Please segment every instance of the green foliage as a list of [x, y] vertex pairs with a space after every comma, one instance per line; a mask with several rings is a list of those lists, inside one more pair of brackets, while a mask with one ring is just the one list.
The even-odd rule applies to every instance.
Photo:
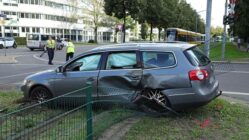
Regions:
[[211, 29], [211, 33], [212, 35], [221, 36], [223, 33], [223, 28], [218, 26], [216, 27], [212, 27]]
[[26, 45], [26, 37], [15, 37], [15, 42], [16, 40], [17, 45]]
[[[204, 22], [200, 17], [198, 13], [184, 0], [105, 0], [105, 4], [104, 8], [107, 15], [113, 16], [119, 18], [117, 19], [122, 19], [126, 16], [129, 16], [140, 23], [148, 23], [150, 26], [150, 28], [154, 28], [165, 29], [169, 27], [175, 27], [182, 28], [187, 30], [196, 31], [196, 19], [198, 27], [197, 32], [204, 33], [205, 31], [205, 26]], [[153, 34], [151, 29], [150, 32], [150, 38], [152, 41]]]
[[234, 24], [235, 25], [231, 26], [234, 31], [235, 35], [237, 35], [241, 38], [244, 38], [246, 40], [249, 36], [249, 30], [248, 32], [249, 26], [249, 15], [248, 17], [249, 13], [249, 1], [247, 0], [241, 0], [237, 3], [239, 4], [236, 4], [235, 9], [235, 19]]
[[141, 28], [141, 38], [144, 40], [146, 40], [148, 36], [148, 24], [146, 23], [142, 23]]

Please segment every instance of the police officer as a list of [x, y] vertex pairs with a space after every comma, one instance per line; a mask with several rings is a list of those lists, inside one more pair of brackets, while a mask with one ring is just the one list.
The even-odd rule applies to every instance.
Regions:
[[49, 39], [47, 41], [47, 49], [49, 61], [48, 63], [49, 65], [53, 65], [52, 61], [54, 57], [54, 53], [55, 47], [56, 43], [55, 45], [55, 40], [52, 39], [52, 36], [49, 36]]
[[68, 61], [68, 60], [73, 58], [75, 50], [74, 47], [75, 47], [71, 40], [69, 38], [68, 41], [66, 52], [66, 61]]

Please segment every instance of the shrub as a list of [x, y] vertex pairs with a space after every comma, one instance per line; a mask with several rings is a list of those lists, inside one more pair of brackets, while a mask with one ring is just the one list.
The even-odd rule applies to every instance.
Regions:
[[95, 43], [95, 41], [91, 39], [91, 40], [88, 41], [88, 43]]
[[14, 38], [18, 46], [19, 45], [26, 45], [27, 44], [26, 41], [26, 37], [16, 37]]

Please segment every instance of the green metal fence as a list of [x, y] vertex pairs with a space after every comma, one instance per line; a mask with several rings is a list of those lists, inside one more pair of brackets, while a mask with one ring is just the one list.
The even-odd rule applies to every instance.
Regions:
[[[96, 99], [92, 97], [93, 87], [89, 85], [89, 86], [68, 93], [45, 101], [40, 103], [30, 103], [27, 106], [9, 113], [0, 116], [0, 140], [59, 140], [69, 140], [67, 139], [80, 140], [86, 139], [89, 140], [96, 139], [107, 129], [112, 125], [127, 118], [131, 117], [140, 112], [136, 110], [126, 103], [119, 100], [113, 99], [110, 100]], [[128, 92], [121, 89], [114, 89], [106, 87], [102, 89], [109, 90], [109, 91], [118, 95], [126, 93], [128, 94]], [[79, 92], [82, 93], [79, 97]]]
[[[41, 103], [33, 104], [29, 106], [4, 115], [0, 117], [0, 139], [2, 140], [29, 139], [27, 140], [40, 139], [40, 140], [47, 139], [61, 139], [59, 140], [68, 139], [91, 139], [92, 137], [91, 123], [92, 113], [92, 105], [91, 97], [92, 87], [88, 86], [83, 88], [63, 95], [55, 98], [50, 99]], [[84, 97], [70, 98], [76, 93], [80, 91], [83, 95], [87, 95]], [[87, 99], [87, 102], [84, 100]]]

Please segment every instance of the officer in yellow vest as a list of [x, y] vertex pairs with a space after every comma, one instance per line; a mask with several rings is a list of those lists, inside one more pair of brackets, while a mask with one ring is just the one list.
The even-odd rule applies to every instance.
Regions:
[[70, 39], [68, 41], [66, 52], [66, 61], [68, 61], [68, 60], [73, 58], [75, 50], [74, 48], [75, 48], [74, 44], [72, 43]]
[[47, 41], [47, 51], [49, 60], [48, 64], [51, 65], [53, 65], [52, 61], [54, 57], [54, 53], [55, 47], [56, 43], [55, 45], [55, 40], [52, 39], [52, 36], [49, 36], [49, 39]]

